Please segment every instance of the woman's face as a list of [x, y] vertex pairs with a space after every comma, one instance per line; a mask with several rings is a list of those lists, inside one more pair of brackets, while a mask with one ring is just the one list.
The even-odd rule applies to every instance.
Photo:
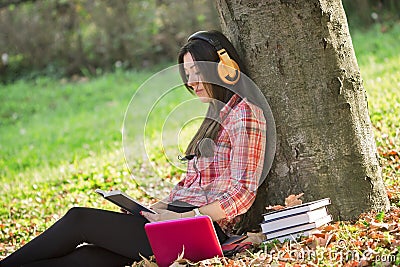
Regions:
[[188, 86], [192, 87], [195, 93], [203, 103], [207, 103], [211, 101], [211, 97], [204, 85], [201, 81], [201, 75], [191, 54], [188, 51], [183, 57], [183, 62], [185, 73], [187, 78], [187, 82]]

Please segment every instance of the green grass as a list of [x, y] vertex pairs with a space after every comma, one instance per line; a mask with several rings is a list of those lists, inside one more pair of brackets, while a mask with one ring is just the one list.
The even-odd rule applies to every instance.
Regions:
[[352, 34], [353, 43], [363, 79], [368, 98], [369, 111], [374, 130], [375, 138], [380, 156], [384, 179], [388, 187], [389, 196], [393, 193], [394, 201], [400, 207], [399, 189], [400, 191], [400, 161], [399, 157], [400, 149], [400, 46], [400, 26], [399, 23], [388, 31], [382, 32], [380, 25], [366, 33], [356, 32]]
[[40, 78], [34, 81], [20, 81], [14, 84], [6, 86], [0, 89], [0, 97], [3, 103], [0, 107], [0, 134], [1, 138], [0, 149], [1, 153], [0, 168], [0, 175], [1, 179], [14, 177], [29, 169], [58, 166], [62, 162], [72, 162], [103, 153], [120, 146], [121, 137], [120, 132], [125, 109], [134, 91], [147, 77], [148, 73], [119, 73], [106, 75], [88, 82], [69, 82]]
[[358, 62], [360, 66], [362, 76], [364, 80], [364, 85], [367, 91], [371, 119], [378, 130], [376, 132], [378, 145], [381, 145], [381, 139], [387, 135], [392, 138], [399, 138], [400, 120], [400, 63], [400, 26], [398, 25], [389, 32], [381, 32], [378, 26], [372, 31], [363, 34], [357, 32], [353, 34], [353, 41]]
[[[153, 116], [149, 122], [148, 134], [152, 137], [150, 155], [157, 165], [157, 173], [145, 162], [139, 161], [132, 163], [133, 173], [140, 173], [140, 179], [134, 181], [126, 169], [121, 143], [121, 129], [125, 112], [133, 94], [138, 88], [154, 72], [145, 71], [141, 72], [119, 72], [89, 79], [78, 79], [74, 81], [58, 80], [42, 77], [33, 81], [21, 80], [15, 83], [0, 87], [0, 204], [0, 258], [23, 244], [48, 227], [71, 207], [75, 205], [117, 209], [93, 193], [94, 188], [110, 189], [115, 188], [124, 190], [135, 197], [147, 201], [152, 201], [150, 195], [159, 194], [160, 186], [152, 178], [162, 176], [167, 184], [172, 177], [179, 176], [180, 171], [167, 165], [162, 156], [166, 149], [160, 146], [160, 136], [155, 134], [161, 130], [156, 127], [163, 119], [159, 116]], [[366, 33], [352, 32], [353, 42], [367, 93], [370, 112], [382, 165], [384, 178], [390, 195], [392, 204], [400, 206], [399, 188], [400, 166], [399, 161], [400, 141], [400, 64], [400, 24], [389, 31], [382, 33], [378, 27]], [[182, 94], [172, 95], [153, 110], [155, 114], [167, 113], [175, 108], [174, 103], [178, 103], [189, 95], [183, 90]], [[341, 227], [340, 236], [345, 235], [346, 240], [352, 240], [361, 233], [356, 229], [354, 235], [349, 229], [356, 227], [351, 225]], [[152, 101], [149, 97], [160, 93], [155, 88], [143, 95], [143, 102]], [[145, 109], [137, 108], [137, 116], [145, 116]], [[141, 185], [147, 182], [147, 192], [143, 192]]]

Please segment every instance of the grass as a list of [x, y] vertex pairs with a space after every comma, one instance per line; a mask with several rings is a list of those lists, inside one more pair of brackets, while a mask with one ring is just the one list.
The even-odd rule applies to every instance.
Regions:
[[[93, 193], [94, 188], [118, 188], [126, 191], [133, 196], [147, 202], [152, 202], [151, 196], [160, 194], [161, 187], [172, 184], [171, 179], [180, 175], [179, 168], [171, 167], [161, 158], [167, 147], [160, 147], [160, 136], [156, 135], [159, 130], [152, 126], [147, 131], [154, 140], [150, 142], [150, 157], [158, 168], [152, 168], [149, 162], [142, 161], [130, 162], [134, 173], [141, 173], [137, 180], [132, 179], [126, 168], [121, 146], [121, 129], [125, 111], [133, 94], [152, 72], [126, 72], [122, 71], [90, 79], [56, 80], [44, 77], [31, 81], [21, 80], [13, 84], [0, 87], [0, 170], [0, 224], [0, 258], [22, 245], [51, 225], [71, 207], [75, 205], [117, 209]], [[213, 264], [245, 266], [251, 263], [286, 264], [292, 266], [299, 264], [325, 266], [334, 266], [339, 252], [352, 251], [371, 251], [374, 261], [366, 264], [380, 266], [377, 258], [387, 255], [394, 257], [392, 263], [400, 264], [400, 237], [398, 221], [400, 202], [400, 146], [399, 142], [400, 128], [400, 42], [400, 24], [383, 33], [378, 26], [367, 33], [352, 32], [353, 41], [368, 97], [368, 101], [384, 178], [392, 206], [391, 212], [384, 214], [364, 213], [357, 222], [340, 222], [322, 229], [320, 235], [300, 241], [294, 248], [289, 244], [272, 244], [268, 247], [257, 247], [232, 259], [214, 260]], [[315, 257], [306, 261], [290, 258], [290, 250], [312, 252]], [[177, 108], [162, 103], [154, 109], [154, 113], [168, 112]], [[178, 103], [188, 95], [182, 89], [182, 94], [174, 95], [165, 102]], [[281, 258], [273, 259], [268, 263], [266, 259], [272, 250], [281, 251]], [[146, 102], [150, 96], [160, 94], [155, 87], [153, 93], [147, 92], [140, 101]], [[151, 118], [150, 125], [159, 125], [159, 119], [156, 115]], [[137, 109], [137, 117], [146, 115], [145, 109]], [[343, 265], [356, 264], [354, 259], [346, 259]], [[162, 183], [157, 183], [153, 178], [159, 176], [164, 177]]]
[[388, 32], [382, 32], [379, 26], [366, 34], [356, 33], [353, 34], [353, 41], [362, 76], [364, 80], [364, 85], [367, 92], [370, 115], [374, 128], [375, 139], [377, 144], [380, 157], [381, 164], [383, 168], [383, 175], [387, 188], [389, 196], [396, 205], [400, 207], [400, 199], [399, 195], [400, 189], [399, 183], [400, 171], [400, 90], [400, 47], [399, 43], [400, 29], [400, 25], [398, 24]]
[[120, 130], [125, 109], [135, 88], [139, 86], [149, 74], [145, 73], [118, 73], [110, 75], [106, 75], [88, 82], [84, 80], [73, 82], [60, 81], [44, 78], [40, 78], [33, 81], [20, 81], [14, 84], [3, 87], [0, 91], [0, 97], [3, 103], [0, 108], [1, 120], [0, 124], [1, 146], [0, 177], [14, 177], [28, 169], [57, 166], [62, 162], [71, 162], [83, 159], [89, 156], [107, 151], [120, 145]]

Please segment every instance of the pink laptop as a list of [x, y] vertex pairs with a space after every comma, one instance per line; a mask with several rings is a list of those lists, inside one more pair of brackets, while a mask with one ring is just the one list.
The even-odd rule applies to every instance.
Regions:
[[194, 262], [218, 256], [222, 257], [223, 253], [212, 222], [209, 216], [200, 216], [196, 217], [149, 223], [145, 224], [145, 230], [157, 262], [160, 267], [169, 266], [175, 261], [182, 252], [184, 247], [184, 258]]

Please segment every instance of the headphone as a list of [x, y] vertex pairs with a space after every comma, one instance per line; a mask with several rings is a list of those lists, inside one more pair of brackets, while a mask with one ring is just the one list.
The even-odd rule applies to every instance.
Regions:
[[232, 85], [236, 84], [239, 80], [240, 76], [240, 69], [238, 65], [235, 61], [231, 59], [229, 55], [226, 51], [222, 46], [220, 42], [215, 35], [209, 32], [205, 31], [200, 31], [191, 35], [187, 40], [190, 41], [196, 39], [202, 40], [207, 42], [215, 48], [219, 57], [219, 62], [217, 67], [217, 71], [220, 78], [223, 82], [227, 84]]

